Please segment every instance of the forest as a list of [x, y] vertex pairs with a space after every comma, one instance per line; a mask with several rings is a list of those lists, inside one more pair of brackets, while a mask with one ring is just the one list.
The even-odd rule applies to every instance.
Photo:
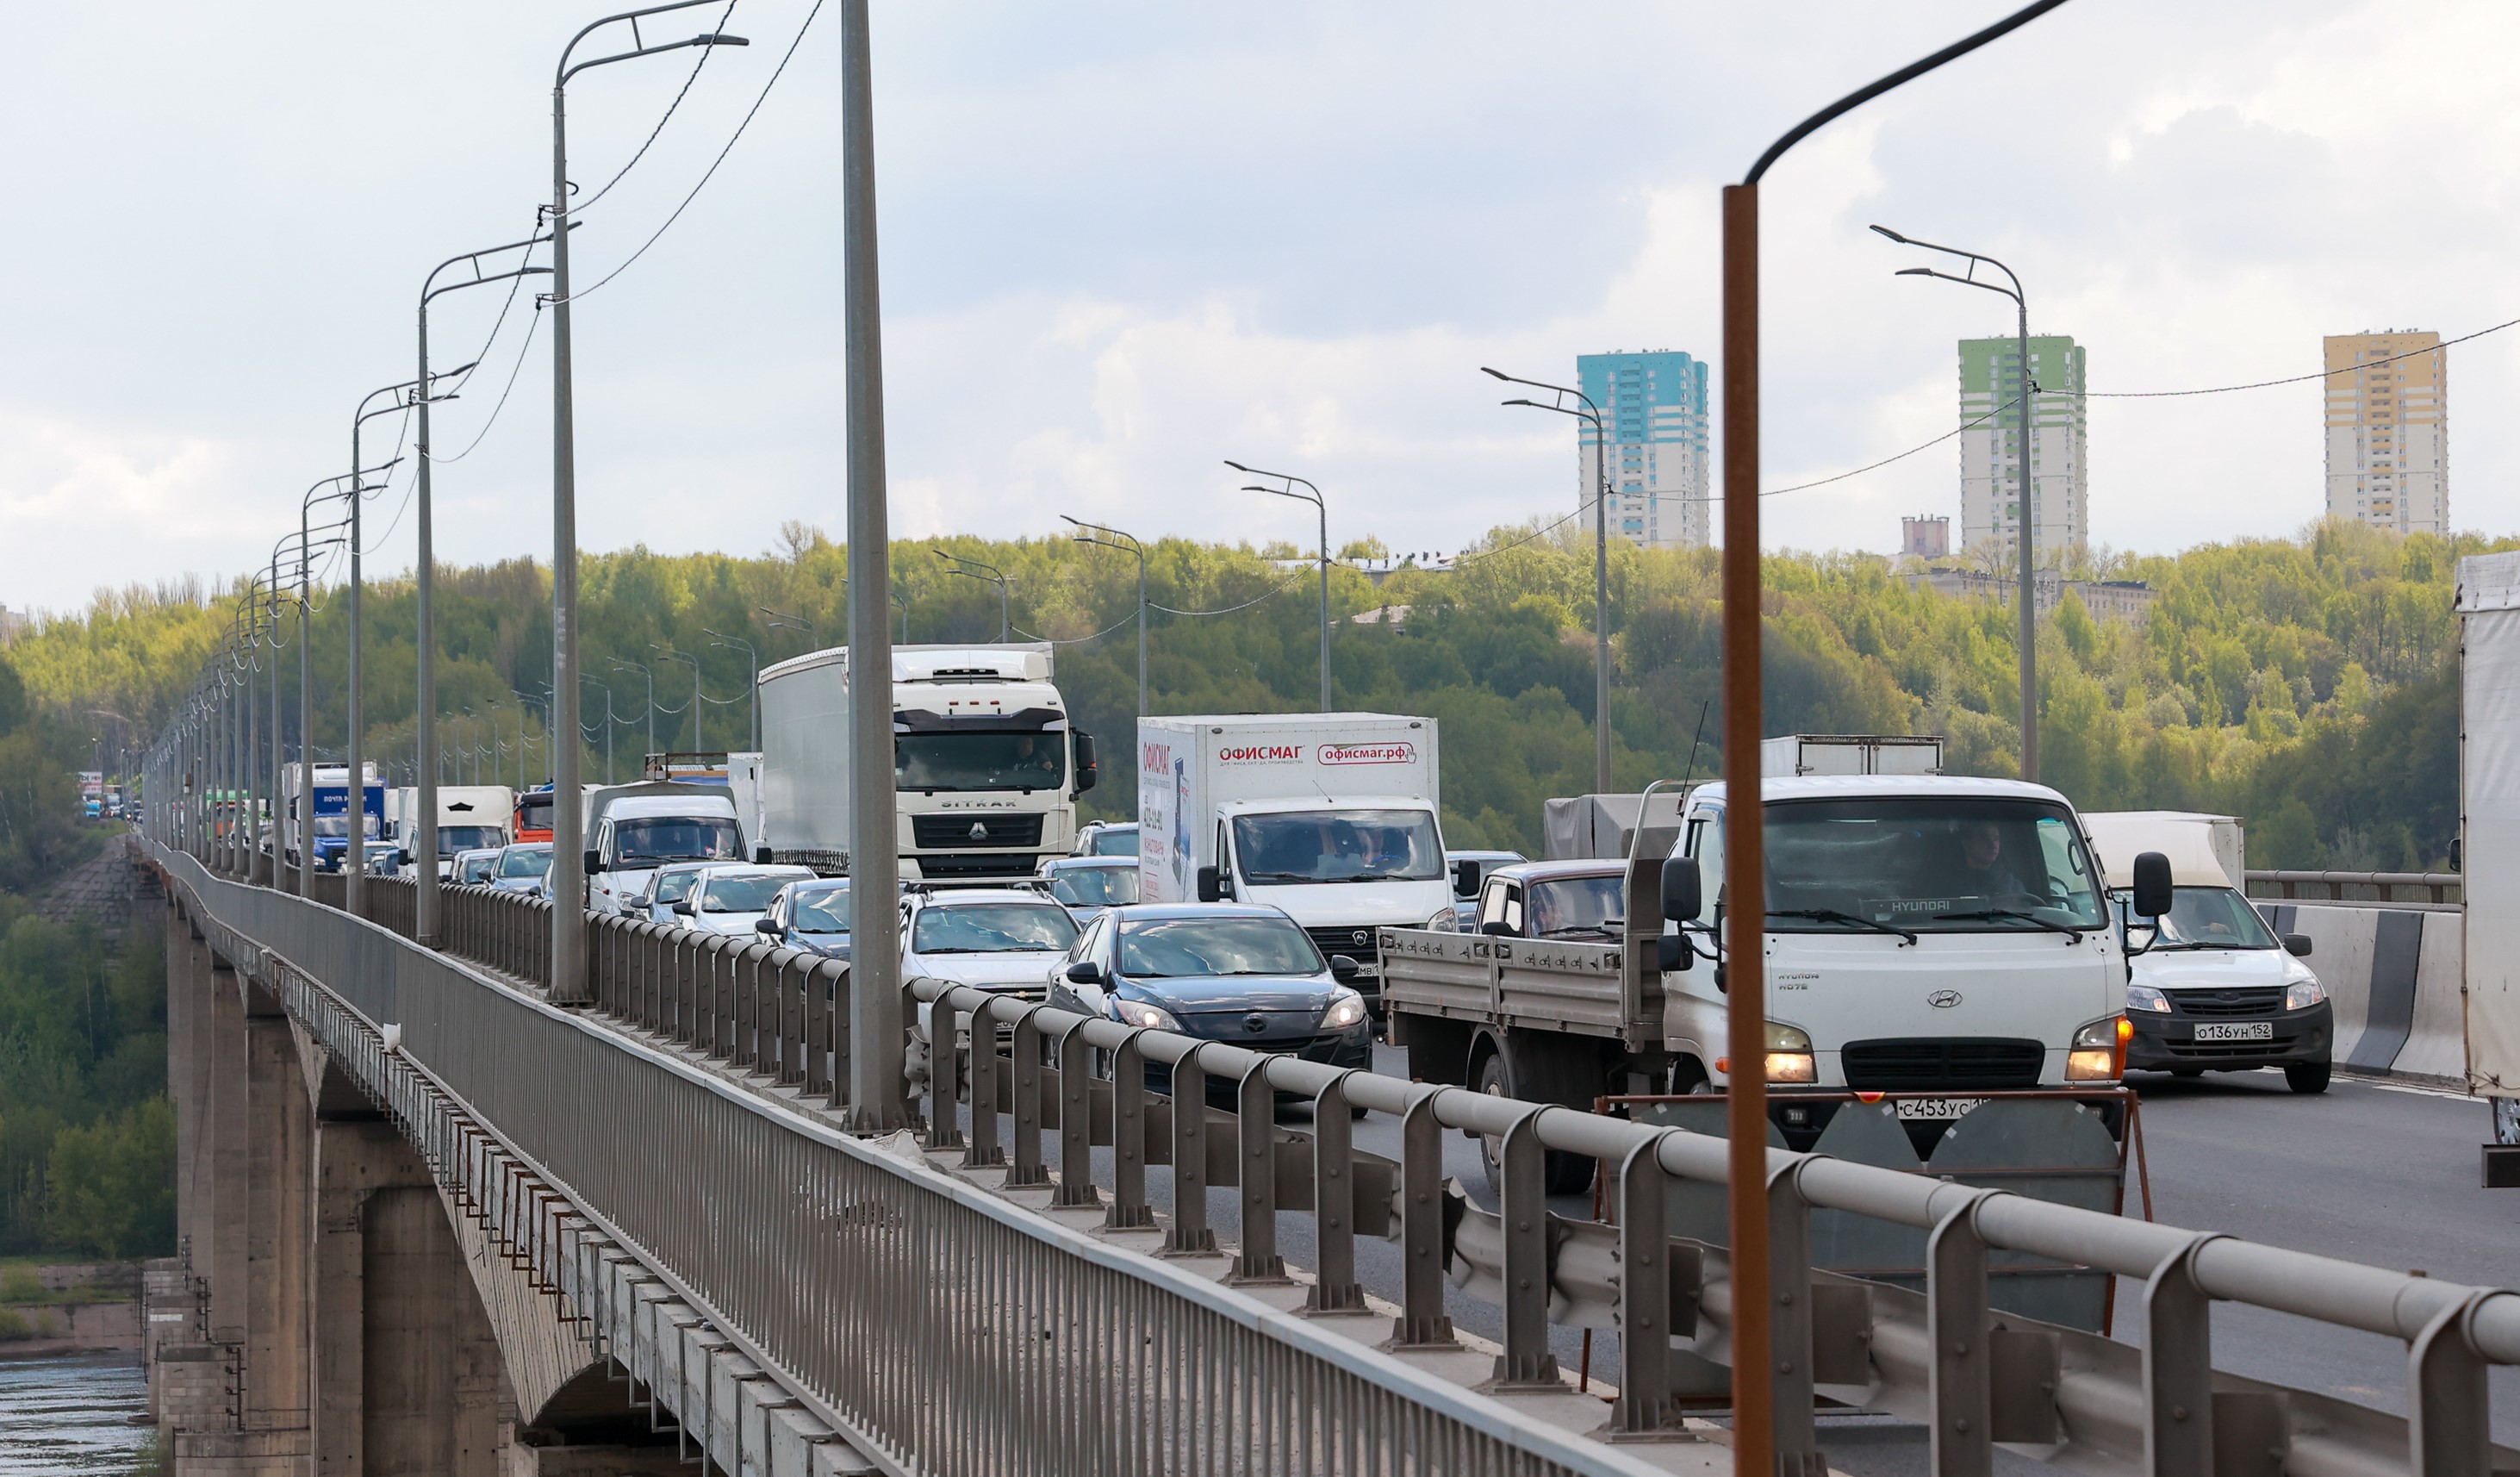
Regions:
[[[2455, 559], [2515, 542], [2396, 534], [2321, 523], [2296, 536], [2078, 561], [2071, 577], [2143, 581], [2158, 597], [2141, 623], [2099, 622], [2070, 593], [2039, 628], [2043, 777], [2086, 808], [2202, 808], [2245, 816], [2253, 866], [2415, 869], [2445, 864], [2456, 818]], [[1448, 843], [1536, 849], [1544, 799], [1593, 788], [1593, 555], [1585, 538], [1504, 529], [1450, 571], [1403, 566], [1378, 581], [1345, 565], [1331, 572], [1332, 662], [1337, 705], [1439, 718]], [[580, 577], [586, 773], [630, 776], [649, 748], [723, 750], [751, 744], [749, 689], [755, 668], [845, 639], [845, 550], [813, 528], [789, 525], [778, 549], [753, 557], [628, 551], [585, 557]], [[1944, 733], [1953, 772], [2008, 776], [2018, 771], [2016, 623], [1998, 602], [1934, 593], [1879, 556], [1779, 553], [1765, 559], [1766, 731]], [[898, 543], [891, 551], [895, 636], [924, 641], [1055, 640], [1058, 678], [1083, 728], [1125, 733], [1138, 705], [1139, 562], [1125, 552], [1060, 538], [963, 539]], [[1148, 708], [1156, 713], [1301, 711], [1318, 702], [1318, 574], [1297, 551], [1167, 539], [1145, 546]], [[1718, 553], [1616, 546], [1609, 563], [1615, 785], [1712, 773], [1720, 753]], [[439, 574], [440, 692], [449, 773], [546, 778], [551, 628], [547, 570], [520, 559]], [[242, 590], [181, 585], [102, 593], [88, 611], [44, 622], [10, 652], [35, 703], [64, 714], [107, 711], [146, 735], [180, 702], [209, 652], [245, 623]], [[368, 754], [405, 773], [413, 761], [414, 590], [408, 575], [372, 582], [365, 595]], [[340, 751], [347, 603], [319, 581], [302, 651], [293, 603], [252, 618], [293, 708], [301, 659], [312, 672], [317, 752]], [[1134, 794], [1130, 744], [1111, 744], [1091, 809], [1116, 815]], [[1371, 539], [1349, 544], [1342, 559], [1388, 554]]]

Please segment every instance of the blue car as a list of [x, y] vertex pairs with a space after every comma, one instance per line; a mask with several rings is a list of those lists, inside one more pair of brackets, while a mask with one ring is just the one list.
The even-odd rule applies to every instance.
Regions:
[[[1357, 961], [1342, 955], [1326, 958], [1301, 927], [1278, 907], [1223, 902], [1114, 906], [1097, 914], [1051, 975], [1049, 1002], [1068, 1009], [1339, 1067], [1372, 1067], [1372, 1025], [1365, 997], [1347, 983], [1359, 973]], [[1171, 1067], [1148, 1063], [1148, 1087], [1169, 1093]], [[1233, 1083], [1211, 1077], [1210, 1091], [1233, 1092]]]

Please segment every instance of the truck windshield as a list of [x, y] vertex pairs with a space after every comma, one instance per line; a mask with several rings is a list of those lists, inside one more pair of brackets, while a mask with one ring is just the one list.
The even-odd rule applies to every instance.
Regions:
[[1012, 951], [1055, 951], [1067, 949], [1077, 938], [1077, 926], [1064, 908], [1050, 902], [932, 906], [920, 910], [913, 932], [913, 950], [930, 955]]
[[548, 793], [520, 797], [517, 805], [516, 819], [519, 829], [547, 830], [552, 828], [552, 796]]
[[[2236, 892], [2228, 888], [2175, 887], [2172, 911], [2162, 916], [2156, 949], [2274, 949], [2280, 945], [2255, 907]], [[2132, 895], [2122, 892], [2114, 896], [2124, 899]]]
[[1127, 924], [1120, 931], [1118, 969], [1122, 976], [1139, 979], [1263, 975], [1316, 976], [1328, 968], [1311, 940], [1289, 919], [1267, 917], [1219, 917], [1153, 920]]
[[1064, 778], [1063, 735], [1056, 732], [955, 732], [900, 735], [896, 740], [896, 789], [922, 791], [1057, 790]]
[[1766, 830], [1770, 930], [1781, 932], [1877, 931], [1884, 925], [1914, 932], [2028, 931], [2064, 928], [2094, 930], [2106, 925], [2093, 869], [2069, 812], [2054, 804], [2003, 798], [1920, 797], [1779, 802], [1768, 807]]
[[1059, 901], [1075, 906], [1125, 905], [1139, 901], [1139, 875], [1134, 867], [1062, 867], [1050, 874], [1049, 890]]
[[[349, 833], [346, 815], [317, 815], [312, 822], [313, 834], [318, 837], [346, 838]], [[376, 816], [368, 814], [365, 818], [364, 834], [368, 838], [376, 838], [379, 834], [379, 822]]]
[[1396, 809], [1341, 809], [1244, 815], [1233, 820], [1234, 843], [1245, 879], [1256, 884], [1307, 884], [1442, 880], [1447, 872], [1433, 815], [1428, 811]]
[[500, 827], [493, 826], [457, 825], [440, 827], [438, 831], [438, 849], [441, 855], [462, 850], [494, 848], [504, 844], [506, 839]]
[[670, 860], [741, 860], [740, 838], [735, 821], [727, 817], [674, 817], [630, 818], [616, 822], [612, 830], [617, 862], [625, 864]]
[[1528, 907], [1530, 937], [1546, 939], [1615, 938], [1625, 922], [1624, 877], [1613, 875], [1571, 878], [1538, 883], [1531, 887]]

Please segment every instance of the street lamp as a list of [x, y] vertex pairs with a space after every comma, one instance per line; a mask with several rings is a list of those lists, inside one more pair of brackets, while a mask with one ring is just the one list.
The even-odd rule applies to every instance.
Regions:
[[818, 627], [813, 620], [800, 614], [794, 615], [778, 612], [764, 606], [755, 608], [759, 613], [771, 619], [765, 622], [766, 626], [773, 629], [783, 628], [800, 630], [807, 634], [810, 642], [819, 643]]
[[701, 735], [701, 707], [703, 701], [700, 684], [700, 668], [696, 658], [652, 642], [651, 649], [658, 653], [662, 660], [685, 663], [692, 668], [695, 682], [692, 710], [694, 724], [692, 752], [696, 755], [703, 751]]
[[[1569, 415], [1592, 425], [1595, 438], [1597, 537], [1596, 542], [1596, 682], [1597, 792], [1610, 794], [1612, 749], [1610, 704], [1611, 679], [1607, 623], [1607, 508], [1609, 489], [1607, 459], [1610, 439], [1598, 404], [1581, 391], [1515, 377], [1482, 365], [1482, 372], [1501, 381], [1552, 392], [1553, 400], [1546, 403], [1527, 398], [1509, 399], [1503, 404], [1542, 409]], [[1570, 395], [1583, 405], [1580, 409], [1565, 402]]]
[[1148, 606], [1145, 551], [1142, 543], [1132, 534], [1104, 526], [1087, 524], [1062, 514], [1058, 516], [1082, 531], [1072, 536], [1076, 541], [1134, 553], [1138, 562], [1138, 715], [1148, 715]]
[[[359, 491], [369, 472], [385, 473], [399, 462], [399, 456], [375, 469], [363, 469], [315, 482], [301, 499], [300, 558], [297, 605], [299, 648], [299, 781], [296, 828], [299, 897], [311, 897], [314, 747], [312, 743], [311, 617], [311, 549], [320, 545], [310, 543], [309, 512], [318, 501], [344, 500], [350, 504], [342, 521], [326, 527], [354, 531]], [[320, 490], [345, 482], [351, 487], [327, 493]], [[324, 542], [347, 541], [352, 535], [347, 531], [338, 539]]]
[[[578, 664], [571, 310], [568, 254], [570, 196], [565, 148], [565, 88], [570, 78], [588, 69], [694, 46], [748, 45], [744, 38], [706, 31], [688, 39], [648, 45], [637, 24], [644, 17], [685, 10], [710, 0], [672, 0], [662, 4], [606, 17], [580, 29], [564, 47], [556, 67], [553, 90], [553, 198], [548, 209], [552, 248], [553, 370], [554, 664], [558, 729], [573, 734], [578, 726]], [[549, 893], [554, 901], [551, 992], [556, 1002], [582, 1003], [586, 1000], [583, 831], [578, 743], [561, 744], [554, 754], [554, 853]], [[599, 29], [625, 21], [631, 27], [632, 49], [571, 65], [575, 46]]]
[[[2002, 20], [1836, 101], [1781, 135], [1722, 197], [1723, 549], [1723, 765], [1730, 815], [1722, 887], [1735, 900], [1763, 897], [1766, 887], [1760, 756], [1763, 695], [1759, 480], [1759, 181], [1773, 163], [1803, 138], [1858, 106], [1984, 45], [2062, 4], [2064, 0], [2035, 0]], [[1727, 1073], [1728, 1233], [1732, 1259], [1732, 1391], [1734, 1465], [1742, 1473], [1774, 1473], [1787, 1454], [1796, 1469], [1822, 1464], [1811, 1432], [1810, 1407], [1779, 1412], [1772, 1371], [1778, 1366], [1770, 1268], [1766, 1091], [1763, 1072], [1743, 1070]], [[1728, 968], [1726, 1051], [1735, 1064], [1761, 1063], [1765, 1053], [1764, 908], [1736, 903], [1722, 920]], [[1936, 1429], [1932, 1455], [1937, 1469], [1985, 1468], [1992, 1459], [1985, 1430], [1946, 1433]], [[1677, 1421], [1665, 1402], [1624, 1394], [1613, 1420], [1622, 1433], [1651, 1434]], [[1778, 1414], [1794, 1423], [1791, 1454], [1778, 1452]], [[1630, 1382], [1657, 1389], [1650, 1361]]]
[[[2018, 493], [2017, 522], [2017, 584], [2021, 749], [2020, 778], [2035, 783], [2039, 773], [2038, 698], [2036, 668], [2035, 547], [2035, 509], [2032, 462], [2036, 384], [2031, 374], [2025, 293], [2011, 268], [1990, 256], [1911, 238], [1877, 223], [1869, 229], [1894, 242], [1964, 258], [1969, 264], [1965, 274], [1956, 275], [1923, 266], [1901, 269], [1894, 275], [1926, 277], [1979, 288], [2009, 298], [2016, 305], [2016, 340], [2019, 362], [2019, 389], [2014, 400]], [[1981, 262], [2002, 273], [2010, 286], [1976, 279], [1974, 273]]]
[[[1320, 710], [1327, 714], [1332, 710], [1331, 629], [1329, 608], [1329, 547], [1328, 542], [1326, 504], [1316, 485], [1288, 474], [1261, 471], [1228, 459], [1225, 464], [1234, 470], [1257, 477], [1277, 478], [1288, 484], [1285, 487], [1247, 486], [1241, 490], [1253, 490], [1313, 502], [1320, 517]], [[1292, 489], [1299, 484], [1308, 490], [1302, 493]]]
[[746, 652], [750, 670], [750, 749], [756, 752], [760, 749], [758, 680], [759, 667], [757, 650], [748, 640], [720, 633], [711, 628], [703, 627], [704, 632], [714, 638], [711, 646], [732, 649], [741, 648]]
[[[433, 515], [431, 474], [430, 393], [415, 392], [417, 476], [416, 643], [417, 817], [414, 855], [416, 869], [415, 937], [421, 946], [435, 946], [440, 898], [437, 867], [438, 834], [433, 620]], [[525, 240], [448, 258], [427, 274], [417, 307], [418, 377], [423, 386], [432, 381], [428, 360], [428, 308], [433, 298], [464, 289], [549, 273], [550, 268], [520, 263], [512, 270], [484, 274], [482, 259], [531, 248], [549, 237], [535, 235]], [[439, 275], [458, 265], [470, 265], [472, 276], [438, 285]]]
[[948, 574], [995, 582], [1001, 594], [1001, 632], [998, 639], [1000, 644], [1006, 644], [1011, 638], [1011, 612], [1008, 580], [1002, 571], [982, 562], [937, 548], [931, 548], [938, 558], [951, 564]]

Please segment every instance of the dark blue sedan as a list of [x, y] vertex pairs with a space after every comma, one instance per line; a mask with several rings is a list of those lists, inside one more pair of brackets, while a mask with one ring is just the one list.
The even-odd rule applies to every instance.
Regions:
[[[1133, 904], [1108, 908], [1095, 916], [1052, 974], [1050, 1001], [1065, 1008], [1268, 1052], [1347, 1068], [1372, 1067], [1371, 1024], [1364, 996], [1345, 983], [1357, 973], [1357, 961], [1343, 956], [1325, 958], [1302, 928], [1277, 907], [1235, 903]], [[1170, 1067], [1150, 1062], [1148, 1082], [1153, 1090], [1170, 1091]], [[1232, 1092], [1232, 1084], [1211, 1077], [1210, 1085]]]

